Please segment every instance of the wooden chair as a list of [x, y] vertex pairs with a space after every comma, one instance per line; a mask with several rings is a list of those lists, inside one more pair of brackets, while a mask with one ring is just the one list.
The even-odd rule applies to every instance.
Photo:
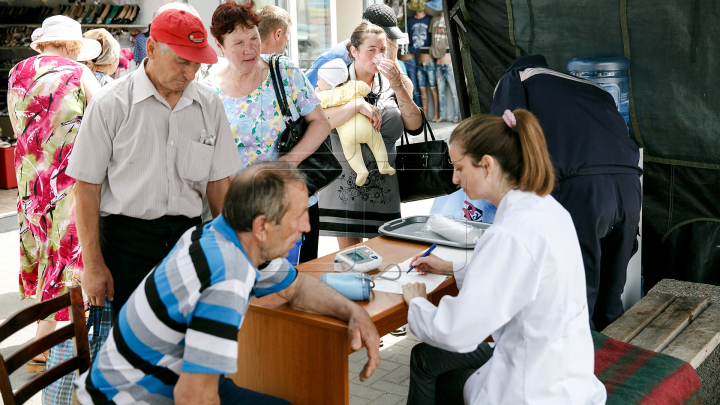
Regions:
[[[68, 292], [50, 300], [33, 305], [17, 312], [0, 325], [0, 342], [32, 323], [44, 319], [63, 308], [70, 307], [70, 316], [72, 323], [57, 330], [24, 347], [13, 354], [6, 359], [0, 354], [0, 392], [6, 405], [18, 405], [24, 403], [40, 390], [73, 371], [78, 369], [78, 375], [89, 369], [90, 365], [90, 357], [87, 331], [81, 287], [75, 286], [69, 288]], [[41, 373], [14, 393], [8, 376], [22, 366], [36, 355], [45, 351], [71, 338], [73, 339], [75, 356]]]

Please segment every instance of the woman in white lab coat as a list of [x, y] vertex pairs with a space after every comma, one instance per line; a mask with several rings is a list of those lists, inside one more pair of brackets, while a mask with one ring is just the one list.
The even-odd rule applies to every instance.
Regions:
[[[585, 276], [580, 248], [572, 220], [567, 211], [550, 195], [554, 182], [553, 170], [542, 130], [536, 118], [526, 110], [508, 111], [501, 117], [478, 115], [464, 121], [454, 130], [449, 142], [454, 168], [454, 182], [461, 185], [470, 199], [487, 199], [498, 207], [494, 223], [481, 237], [467, 263], [447, 262], [433, 256], [413, 260], [419, 272], [454, 275], [460, 293], [455, 297], [444, 296], [437, 307], [427, 301], [424, 283], [404, 285], [404, 297], [409, 306], [408, 321], [411, 331], [424, 342], [414, 348], [411, 358], [411, 379], [408, 405], [454, 403], [452, 398], [463, 398], [466, 405], [491, 404], [605, 404], [607, 391], [594, 374], [594, 351], [586, 305]], [[491, 335], [495, 343], [493, 353], [483, 341]]]

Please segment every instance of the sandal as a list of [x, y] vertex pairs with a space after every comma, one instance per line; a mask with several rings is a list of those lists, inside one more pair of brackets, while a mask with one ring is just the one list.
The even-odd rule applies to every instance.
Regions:
[[31, 373], [44, 372], [45, 368], [49, 354], [49, 350], [44, 352], [37, 355], [27, 363], [27, 372]]
[[396, 336], [403, 336], [407, 334], [407, 325], [405, 325], [397, 329], [392, 332], [390, 332], [391, 335]]

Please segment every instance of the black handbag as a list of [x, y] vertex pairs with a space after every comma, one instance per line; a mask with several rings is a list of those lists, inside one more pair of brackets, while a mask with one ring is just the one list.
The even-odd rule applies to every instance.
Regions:
[[[443, 140], [436, 140], [424, 113], [421, 109], [423, 122], [425, 142], [410, 144], [406, 132], [401, 137], [401, 145], [396, 147], [397, 154], [396, 159], [396, 174], [398, 178], [400, 197], [401, 202], [408, 202], [450, 194], [458, 190], [460, 185], [453, 184], [452, 179], [454, 169], [450, 157], [447, 143]], [[428, 131], [430, 132], [431, 140], [428, 140]]]
[[[309, 195], [313, 195], [334, 181], [342, 172], [342, 166], [333, 154], [329, 135], [314, 153], [309, 156], [298, 165], [298, 169], [304, 172], [307, 178], [307, 186]], [[307, 121], [301, 115], [298, 120], [293, 120], [285, 93], [282, 83], [282, 77], [279, 66], [280, 55], [272, 54], [270, 58], [270, 74], [279, 106], [283, 115], [286, 126], [285, 130], [280, 134], [277, 141], [280, 156], [287, 154], [300, 140], [307, 129], [308, 125]]]

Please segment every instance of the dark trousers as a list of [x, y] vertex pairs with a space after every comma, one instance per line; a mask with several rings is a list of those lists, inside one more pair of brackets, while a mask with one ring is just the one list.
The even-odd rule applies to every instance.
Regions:
[[584, 263], [586, 278], [586, 288], [591, 329], [601, 331], [624, 312], [621, 296], [625, 284], [628, 263], [637, 250], [638, 246], [637, 238], [639, 226], [641, 202], [641, 188], [638, 174], [609, 174], [599, 175], [577, 176], [563, 180], [557, 183], [552, 195], [571, 215], [578, 235]]
[[431, 346], [425, 343], [421, 343], [412, 348], [410, 366], [410, 381], [407, 405], [464, 405], [463, 394], [463, 388], [470, 376], [489, 360], [493, 353], [493, 349], [486, 343], [481, 343], [475, 351], [468, 353], [455, 353]]
[[153, 220], [145, 220], [118, 215], [111, 215], [106, 217], [101, 217], [99, 225], [100, 246], [105, 264], [109, 269], [113, 278], [114, 288], [113, 312], [116, 316], [122, 307], [147, 274], [169, 254], [183, 233], [192, 227], [201, 223], [200, 217], [190, 218], [182, 216], [168, 216]]
[[303, 263], [318, 258], [319, 232], [319, 202], [308, 208], [309, 220], [311, 227], [310, 232], [304, 234], [304, 240], [300, 252], [299, 263]]
[[291, 405], [291, 403], [283, 399], [260, 393], [247, 389], [239, 387], [230, 379], [229, 379], [221, 375], [219, 382], [219, 389], [218, 389], [221, 405]]

